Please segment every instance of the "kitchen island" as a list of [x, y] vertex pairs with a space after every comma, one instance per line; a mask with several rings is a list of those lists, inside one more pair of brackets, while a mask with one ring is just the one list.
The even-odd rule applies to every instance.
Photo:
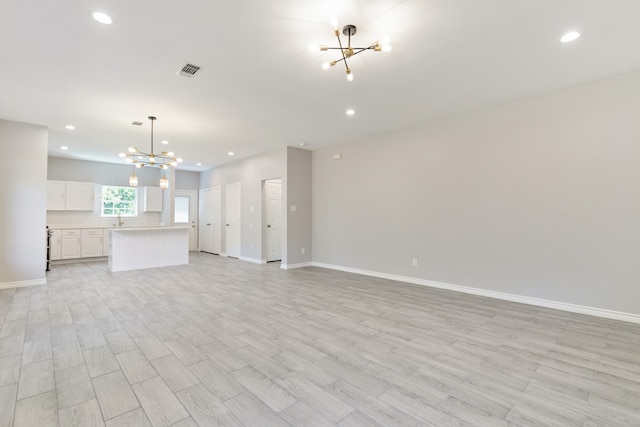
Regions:
[[189, 227], [167, 226], [162, 227], [136, 227], [110, 228], [109, 235], [108, 268], [113, 272], [188, 264], [189, 260]]

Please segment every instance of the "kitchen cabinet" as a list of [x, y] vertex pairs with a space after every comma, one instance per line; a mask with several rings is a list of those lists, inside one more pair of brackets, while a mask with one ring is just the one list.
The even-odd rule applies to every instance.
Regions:
[[79, 229], [67, 229], [61, 231], [61, 254], [60, 259], [66, 259], [81, 258], [81, 249], [82, 231]]
[[47, 181], [47, 210], [65, 210], [65, 205], [66, 181]]
[[99, 257], [103, 255], [103, 243], [104, 239], [103, 234], [103, 229], [99, 228], [100, 229], [81, 229], [81, 236], [82, 237], [81, 244], [81, 257]]
[[143, 204], [144, 212], [162, 212], [162, 189], [159, 187], [144, 187], [144, 197], [143, 195], [144, 202]]
[[65, 208], [66, 210], [85, 211], [93, 211], [95, 203], [95, 184], [83, 182], [66, 182], [66, 199]]
[[96, 185], [92, 183], [82, 182], [60, 181], [47, 181], [47, 210], [62, 210], [85, 211], [93, 211], [95, 206], [95, 199]]
[[61, 259], [61, 241], [62, 237], [60, 229], [54, 229], [50, 231], [50, 260], [57, 260]]

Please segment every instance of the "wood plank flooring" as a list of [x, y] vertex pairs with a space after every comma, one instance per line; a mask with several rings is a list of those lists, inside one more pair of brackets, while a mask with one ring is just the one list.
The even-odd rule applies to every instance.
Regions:
[[636, 325], [317, 268], [281, 270], [277, 264], [260, 265], [193, 252], [190, 265], [110, 274], [105, 262], [54, 265], [46, 286], [0, 290], [0, 426], [286, 426], [640, 426], [640, 325]]

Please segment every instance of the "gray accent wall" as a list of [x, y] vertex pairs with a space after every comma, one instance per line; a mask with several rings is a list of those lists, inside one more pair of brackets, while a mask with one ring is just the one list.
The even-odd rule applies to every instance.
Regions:
[[[49, 167], [47, 179], [52, 180], [87, 182], [92, 182], [103, 185], [122, 186], [128, 186], [128, 179], [132, 172], [132, 166], [127, 164], [107, 163], [55, 157], [50, 157], [48, 161]], [[184, 171], [176, 169], [175, 188], [183, 190], [197, 190], [199, 182], [199, 172]], [[163, 172], [158, 168], [145, 167], [135, 170], [139, 182], [138, 187], [151, 186], [158, 186]]]
[[0, 245], [0, 287], [46, 283], [46, 188], [48, 131], [46, 127], [4, 120], [0, 120], [0, 149], [11, 161], [4, 162], [0, 170]]
[[[287, 235], [288, 263], [292, 265], [310, 263], [312, 259], [311, 226], [312, 201], [311, 184], [312, 151], [288, 147], [287, 152], [287, 203], [285, 207], [287, 214], [287, 227], [289, 231]], [[291, 209], [295, 205], [295, 212]]]
[[[633, 72], [402, 130], [314, 151], [312, 165], [313, 262], [426, 280], [627, 313], [640, 314], [640, 94], [640, 72]], [[367, 114], [364, 105], [357, 114]], [[411, 266], [414, 257], [419, 265]]]

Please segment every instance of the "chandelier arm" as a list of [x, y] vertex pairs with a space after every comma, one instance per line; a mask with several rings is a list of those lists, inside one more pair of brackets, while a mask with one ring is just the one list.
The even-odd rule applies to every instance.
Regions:
[[[337, 30], [335, 33], [340, 47], [342, 58], [343, 62], [344, 61], [346, 69], [349, 70], [347, 60], [344, 54], [344, 51], [341, 40], [339, 36]], [[335, 61], [338, 62], [340, 61]]]
[[366, 50], [372, 49], [369, 47], [365, 48], [353, 48], [356, 49], [361, 49], [356, 51], [350, 56], [352, 57]]
[[[373, 49], [370, 47], [366, 47], [368, 48], [353, 48], [356, 49], [360, 49], [356, 51], [355, 51], [353, 55], [351, 55], [351, 57], [355, 56], [357, 54], [362, 52], [366, 50]], [[344, 60], [346, 64], [346, 58], [343, 57], [343, 58], [337, 60], [334, 62], [338, 63]], [[334, 49], [338, 49], [340, 48], [336, 48]]]

